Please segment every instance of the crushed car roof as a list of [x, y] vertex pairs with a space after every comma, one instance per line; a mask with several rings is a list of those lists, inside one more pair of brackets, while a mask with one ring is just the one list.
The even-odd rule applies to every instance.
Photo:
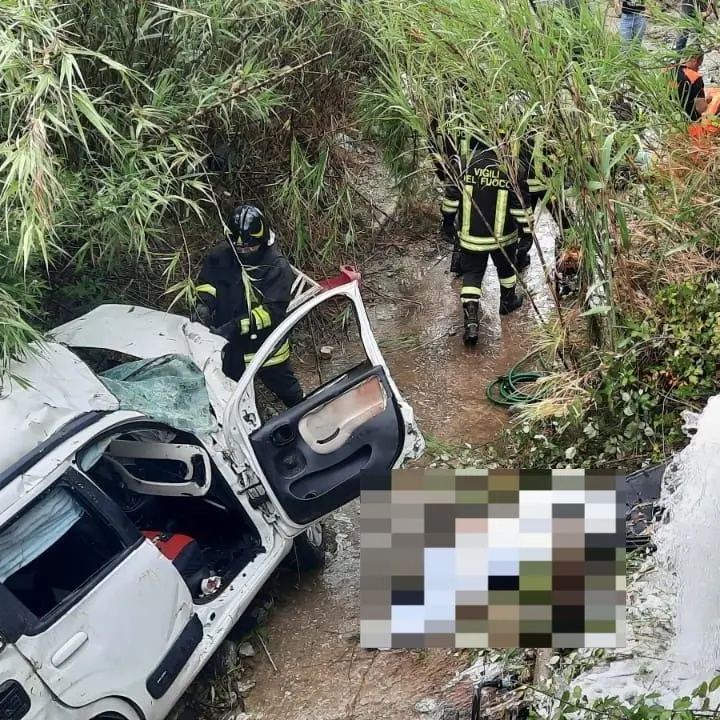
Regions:
[[200, 324], [191, 322], [188, 318], [162, 311], [131, 305], [105, 304], [80, 317], [56, 328], [49, 333], [52, 338], [71, 347], [98, 348], [119, 352], [141, 359], [150, 359], [170, 354], [189, 356], [201, 369], [207, 359], [226, 342], [218, 336], [213, 336]]
[[19, 460], [73, 419], [90, 411], [119, 409], [119, 401], [78, 357], [68, 349], [56, 343], [44, 343], [31, 345], [32, 354], [21, 361], [13, 362], [0, 387], [0, 426], [6, 434], [0, 445], [0, 472]]

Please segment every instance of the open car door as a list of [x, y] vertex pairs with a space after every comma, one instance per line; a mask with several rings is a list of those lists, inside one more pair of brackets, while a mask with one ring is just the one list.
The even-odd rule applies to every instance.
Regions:
[[[241, 378], [225, 413], [223, 427], [227, 443], [239, 464], [253, 504], [271, 503], [279, 526], [289, 536], [299, 535], [309, 525], [359, 496], [363, 479], [387, 475], [406, 460], [418, 457], [424, 451], [424, 440], [415, 422], [412, 408], [405, 402], [390, 375], [371, 328], [357, 282], [353, 281], [317, 295], [290, 313], [257, 353]], [[262, 366], [289, 337], [291, 341], [293, 366], [306, 394], [301, 402], [263, 422], [258, 411], [254, 381], [262, 378]], [[339, 305], [344, 305], [357, 322], [357, 344], [361, 352], [346, 357], [345, 367], [340, 371], [330, 365], [327, 379], [322, 378], [322, 366], [327, 364], [318, 357], [313, 334], [303, 333], [312, 317], [337, 315]], [[316, 373], [321, 375], [320, 384], [308, 393], [308, 380]]]

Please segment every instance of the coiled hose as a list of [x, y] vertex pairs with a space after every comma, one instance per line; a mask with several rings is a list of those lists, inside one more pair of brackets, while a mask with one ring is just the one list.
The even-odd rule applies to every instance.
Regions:
[[[539, 371], [519, 370], [522, 366], [540, 352], [536, 351], [527, 355], [512, 367], [506, 375], [500, 376], [488, 385], [486, 392], [487, 398], [494, 404], [507, 407], [523, 404], [529, 404], [537, 402], [543, 399], [545, 394], [542, 388], [535, 387], [534, 392], [526, 392], [521, 390], [519, 386], [525, 384], [533, 383], [549, 374], [546, 370]], [[542, 359], [539, 364], [544, 367]]]

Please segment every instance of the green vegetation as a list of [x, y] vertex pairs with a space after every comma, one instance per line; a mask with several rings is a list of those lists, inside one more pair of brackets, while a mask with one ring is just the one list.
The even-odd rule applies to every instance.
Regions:
[[[553, 371], [531, 395], [543, 401], [524, 407], [519, 420], [506, 434], [504, 454], [515, 465], [534, 467], [616, 464], [634, 467], [649, 458], [661, 459], [683, 440], [678, 417], [684, 408], [697, 408], [718, 389], [715, 325], [718, 271], [716, 193], [717, 165], [714, 147], [692, 148], [664, 71], [670, 61], [666, 51], [646, 47], [622, 53], [617, 34], [607, 28], [606, 6], [583, 2], [575, 13], [560, 4], [542, 8], [538, 17], [524, 0], [498, 4], [493, 0], [447, 0], [439, 4], [411, 0], [374, 0], [363, 4], [367, 33], [378, 54], [379, 69], [361, 97], [360, 114], [380, 145], [393, 172], [409, 186], [420, 181], [415, 139], [428, 135], [432, 118], [443, 118], [449, 132], [464, 128], [497, 146], [509, 176], [518, 183], [512, 141], [521, 140], [534, 148], [536, 160], [551, 169], [542, 178], [548, 190], [545, 203], [553, 196], [572, 213], [572, 228], [562, 236], [562, 247], [580, 250], [580, 290], [574, 303], [556, 299], [555, 315], [546, 323], [540, 344], [545, 368]], [[554, 259], [543, 256], [535, 239], [541, 262], [550, 266]]]
[[[552, 172], [544, 179], [549, 191], [575, 219], [562, 244], [581, 250], [580, 298], [573, 304], [558, 300], [541, 345], [547, 367], [557, 372], [543, 381], [542, 402], [527, 408], [508, 438], [512, 453], [528, 463], [612, 463], [662, 457], [680, 441], [679, 414], [685, 408], [697, 409], [716, 388], [717, 222], [715, 186], [720, 174], [714, 152], [695, 154], [677, 139], [685, 132], [662, 71], [669, 59], [652, 48], [622, 53], [616, 33], [608, 32], [604, 7], [583, 3], [576, 14], [561, 5], [536, 16], [524, 0], [453, 0], [432, 4], [411, 0], [371, 0], [361, 3], [267, 1], [262, 4], [186, 0], [178, 6], [134, 0], [102, 8], [91, 4], [15, 0], [0, 6], [0, 119], [8, 135], [1, 147], [0, 203], [5, 219], [0, 295], [0, 373], [48, 321], [83, 310], [90, 300], [128, 300], [147, 304], [192, 303], [196, 259], [212, 243], [230, 201], [264, 201], [275, 225], [290, 239], [292, 259], [307, 268], [324, 267], [357, 242], [357, 207], [364, 202], [349, 176], [337, 135], [358, 118], [407, 196], [427, 179], [423, 146], [432, 118], [445, 116], [449, 130], [465, 128], [499, 145], [511, 176], [516, 179], [511, 140], [524, 139]], [[645, 162], [651, 130], [664, 138], [652, 168]], [[410, 337], [392, 345], [400, 351], [416, 341]], [[460, 98], [452, 96], [458, 79], [465, 84]]]
[[[573, 692], [565, 691], [556, 701], [557, 706], [552, 716], [552, 720], [562, 720], [567, 717], [591, 716], [611, 720], [692, 720], [697, 717], [714, 716], [720, 709], [720, 704], [711, 702], [709, 694], [717, 691], [720, 687], [720, 675], [708, 682], [704, 682], [690, 694], [676, 699], [671, 710], [657, 703], [659, 693], [650, 693], [632, 702], [623, 701], [616, 696], [604, 697], [591, 702], [584, 696], [580, 687], [575, 687]], [[531, 710], [530, 717], [534, 720], [543, 716]]]
[[[106, 294], [157, 304], [168, 285], [170, 297], [192, 301], [192, 286], [185, 279], [197, 254], [210, 245], [229, 202], [264, 200], [275, 225], [297, 237], [296, 255], [329, 256], [328, 238], [353, 238], [345, 177], [337, 169], [331, 139], [356, 73], [363, 63], [363, 49], [346, 17], [333, 2], [187, 0], [174, 4], [136, 0], [113, 3], [13, 0], [0, 4], [0, 123], [6, 138], [0, 146], [0, 209], [4, 217], [3, 266], [0, 276], [0, 375], [6, 371], [9, 360], [22, 352], [49, 315], [52, 320], [64, 306], [70, 313]], [[322, 210], [322, 221], [309, 228], [309, 218], [318, 218]]]

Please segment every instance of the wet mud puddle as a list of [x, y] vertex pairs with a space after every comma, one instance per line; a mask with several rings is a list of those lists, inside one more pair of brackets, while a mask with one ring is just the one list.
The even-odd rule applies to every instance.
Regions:
[[[357, 501], [335, 513], [330, 521], [338, 546], [323, 572], [301, 578], [295, 587], [288, 588], [274, 608], [266, 628], [268, 655], [258, 645], [251, 677], [256, 684], [245, 699], [245, 710], [255, 720], [409, 720], [419, 718], [416, 704], [429, 698], [448, 698], [447, 687], [468, 664], [465, 654], [441, 649], [422, 652], [364, 650], [359, 647], [359, 621], [360, 547], [358, 527], [359, 505]], [[508, 418], [505, 410], [491, 404], [485, 397], [486, 386], [498, 375], [503, 374], [531, 350], [539, 320], [528, 300], [514, 315], [499, 318], [499, 284], [492, 264], [486, 273], [479, 345], [471, 351], [462, 345], [462, 320], [457, 279], [451, 284], [448, 256], [439, 261], [429, 243], [424, 254], [385, 259], [382, 265], [365, 269], [367, 306], [372, 326], [397, 385], [415, 409], [422, 432], [453, 444], [488, 442]], [[541, 313], [547, 317], [553, 306], [536, 249], [532, 251], [532, 263], [523, 276]], [[551, 220], [542, 217], [539, 235], [546, 261], [552, 261], [553, 228]], [[458, 685], [454, 691], [460, 705], [471, 700], [471, 689]]]
[[[450, 255], [440, 260], [408, 257], [389, 260], [387, 270], [371, 275], [367, 284], [381, 293], [380, 301], [369, 308], [370, 319], [393, 378], [403, 394], [413, 407], [423, 433], [452, 444], [482, 444], [490, 441], [507, 421], [507, 410], [490, 402], [486, 396], [486, 388], [497, 376], [504, 375], [533, 348], [539, 318], [527, 296], [522, 308], [507, 316], [499, 316], [499, 282], [491, 261], [484, 278], [478, 345], [467, 349], [462, 342], [463, 324], [459, 294], [462, 281], [449, 274]], [[553, 303], [537, 251], [533, 248], [531, 265], [521, 276], [541, 315], [546, 319], [552, 311]], [[538, 224], [537, 234], [546, 263], [553, 262], [555, 227], [549, 216], [543, 215]]]

